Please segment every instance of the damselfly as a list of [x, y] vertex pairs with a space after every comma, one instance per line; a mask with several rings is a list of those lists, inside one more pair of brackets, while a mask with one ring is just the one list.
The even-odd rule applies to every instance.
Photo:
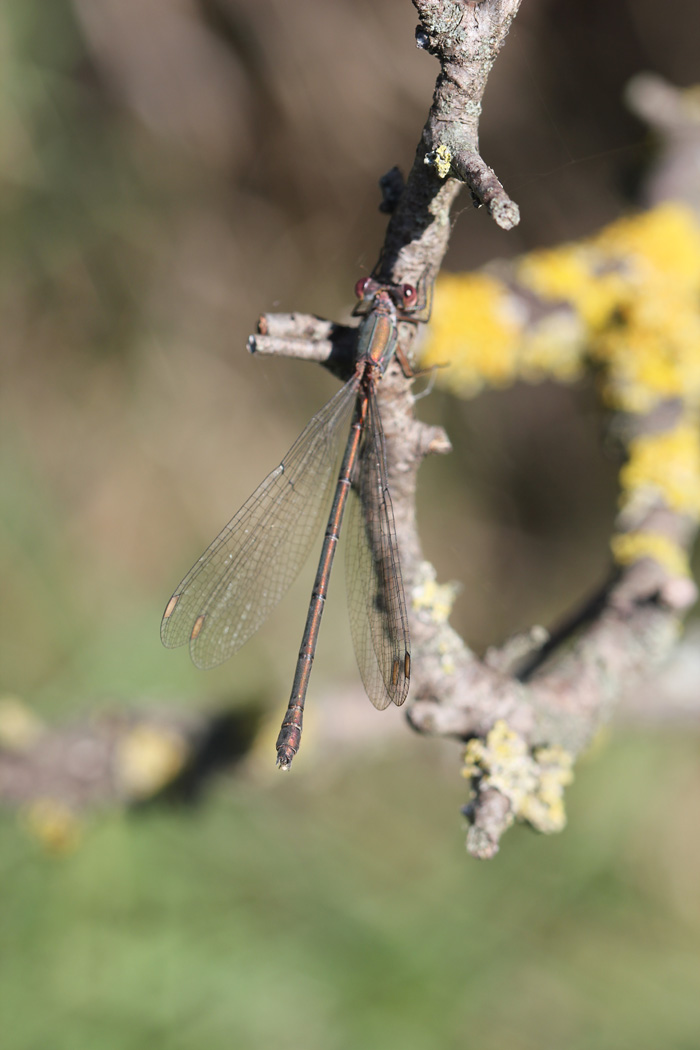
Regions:
[[[212, 668], [234, 654], [259, 628], [296, 577], [309, 552], [335, 485], [335, 490], [314, 585], [290, 699], [276, 745], [278, 767], [288, 769], [299, 748], [306, 695], [335, 551], [348, 496], [347, 589], [353, 644], [365, 690], [376, 708], [404, 704], [410, 681], [410, 638], [393, 511], [388, 487], [383, 431], [374, 388], [397, 352], [399, 320], [417, 321], [418, 295], [413, 284], [391, 285], [365, 277], [355, 285], [361, 319], [357, 336], [354, 374], [306, 427], [278, 467], [270, 473], [185, 576], [168, 603], [161, 624], [161, 639], [168, 648], [188, 644], [192, 660], [200, 668]], [[339, 437], [351, 424], [340, 469], [336, 475]], [[399, 357], [405, 372], [410, 375], [407, 362]]]

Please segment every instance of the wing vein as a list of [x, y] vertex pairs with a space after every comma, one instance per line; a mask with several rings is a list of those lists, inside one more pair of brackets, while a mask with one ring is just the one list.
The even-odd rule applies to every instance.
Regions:
[[380, 709], [392, 702], [400, 706], [407, 697], [410, 675], [410, 639], [393, 510], [388, 486], [382, 426], [375, 395], [370, 392], [367, 423], [359, 456], [348, 515], [346, 570], [350, 624], [357, 661], [366, 691], [373, 704]]
[[170, 648], [189, 643], [193, 663], [202, 668], [214, 667], [235, 653], [258, 629], [292, 584], [308, 555], [330, 499], [337, 469], [340, 436], [347, 427], [357, 392], [357, 380], [354, 376], [309, 422], [280, 464], [268, 475], [210, 545], [179, 584], [169, 602], [161, 626], [161, 641]]

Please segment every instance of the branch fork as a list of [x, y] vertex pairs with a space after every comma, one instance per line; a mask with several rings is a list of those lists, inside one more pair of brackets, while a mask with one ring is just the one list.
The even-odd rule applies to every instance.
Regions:
[[[697, 597], [693, 583], [652, 558], [637, 559], [617, 571], [594, 599], [550, 637], [540, 628], [479, 660], [448, 623], [454, 588], [437, 584], [435, 572], [423, 557], [416, 524], [415, 501], [418, 467], [427, 453], [449, 451], [449, 441], [441, 428], [428, 427], [414, 419], [411, 384], [394, 362], [384, 376], [379, 389], [392, 500], [411, 623], [413, 666], [408, 718], [417, 731], [453, 737], [465, 743], [465, 772], [470, 782], [468, 851], [479, 858], [496, 854], [502, 833], [518, 818], [544, 831], [560, 830], [564, 822], [562, 794], [574, 760], [609, 714], [622, 686], [644, 676], [669, 652], [677, 637], [681, 616]], [[384, 209], [391, 215], [374, 277], [388, 284], [435, 282], [450, 239], [450, 208], [464, 183], [499, 225], [508, 230], [518, 222], [518, 209], [478, 151], [478, 124], [487, 77], [519, 7], [521, 0], [413, 0], [420, 21], [416, 42], [441, 62], [432, 104], [405, 187], [394, 169], [383, 179]], [[343, 375], [354, 361], [355, 329], [303, 314], [265, 314], [248, 346], [255, 353], [277, 353], [319, 362]], [[697, 526], [667, 508], [652, 505], [625, 512], [636, 532], [649, 527], [689, 546]], [[408, 323], [400, 325], [400, 347], [407, 357], [420, 326]], [[637, 427], [659, 427], [656, 414], [634, 421]]]

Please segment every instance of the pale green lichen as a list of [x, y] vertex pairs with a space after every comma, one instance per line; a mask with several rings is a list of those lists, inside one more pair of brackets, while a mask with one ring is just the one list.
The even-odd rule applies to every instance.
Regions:
[[[411, 606], [423, 621], [428, 621], [441, 627], [447, 625], [451, 614], [455, 598], [460, 589], [458, 584], [451, 582], [438, 584], [436, 571], [430, 563], [422, 562], [418, 568], [416, 581], [411, 592]], [[437, 642], [437, 650], [440, 655], [440, 665], [444, 675], [453, 675], [456, 669], [455, 658], [455, 645], [449, 628]]]
[[465, 750], [463, 775], [473, 780], [473, 794], [491, 787], [509, 800], [513, 819], [527, 822], [542, 833], [554, 833], [562, 830], [566, 823], [563, 794], [565, 788], [573, 779], [573, 754], [559, 747], [543, 747], [532, 750], [521, 736], [510, 729], [505, 721], [498, 720], [484, 740], [477, 738], [470, 740]]
[[459, 589], [458, 585], [454, 583], [439, 584], [433, 567], [428, 563], [422, 563], [419, 579], [412, 591], [411, 602], [413, 609], [419, 612], [436, 624], [446, 623], [449, 619], [455, 599]]

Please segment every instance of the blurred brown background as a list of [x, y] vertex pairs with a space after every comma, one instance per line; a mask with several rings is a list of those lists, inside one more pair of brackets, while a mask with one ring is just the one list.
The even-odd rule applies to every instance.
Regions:
[[[0, 9], [0, 305], [2, 324], [0, 411], [1, 684], [52, 722], [119, 705], [200, 707], [260, 699], [275, 715], [286, 701], [311, 573], [235, 661], [205, 676], [159, 645], [158, 626], [165, 600], [193, 560], [282, 454], [337, 384], [314, 365], [248, 358], [244, 344], [262, 310], [301, 309], [340, 319], [348, 311], [354, 281], [374, 265], [384, 231], [376, 180], [395, 163], [407, 171], [430, 101], [437, 63], [414, 45], [415, 12], [408, 0], [72, 0], [7, 0]], [[697, 741], [686, 740], [683, 762], [673, 742], [619, 744], [604, 773], [583, 770], [577, 835], [551, 844], [523, 838], [495, 876], [467, 864], [455, 845], [465, 788], [456, 775], [456, 754], [406, 736], [407, 769], [390, 759], [378, 771], [321, 781], [313, 800], [299, 780], [267, 797], [243, 787], [187, 829], [163, 815], [132, 827], [112, 817], [58, 877], [32, 854], [9, 817], [3, 831], [8, 940], [19, 960], [6, 990], [11, 1049], [51, 1046], [270, 1046], [464, 1046], [469, 1031], [488, 1047], [689, 1047], [697, 1036], [698, 854], [683, 833], [692, 810]], [[622, 90], [630, 75], [649, 69], [682, 86], [697, 79], [700, 18], [698, 0], [526, 0], [488, 84], [482, 124], [482, 150], [523, 212], [521, 226], [507, 234], [462, 200], [447, 265], [456, 270], [588, 234], [630, 207], [649, 147], [645, 130], [622, 106]], [[437, 394], [419, 404], [422, 416], [446, 424], [456, 451], [423, 467], [418, 505], [426, 550], [442, 577], [464, 583], [454, 623], [478, 649], [536, 621], [548, 622], [585, 594], [605, 570], [618, 464], [605, 450], [591, 389], [542, 387], [485, 395], [467, 406]], [[357, 685], [339, 573], [332, 590], [311, 699]], [[668, 832], [667, 855], [685, 847], [683, 867], [661, 865], [643, 830], [653, 777], [665, 764], [681, 772], [656, 790], [680, 815]], [[664, 1007], [646, 1015], [666, 966], [676, 971], [674, 1023]], [[290, 856], [296, 885], [311, 880], [291, 919], [282, 907]], [[287, 997], [297, 1027], [290, 1034], [269, 1008], [267, 988]], [[41, 989], [45, 1025], [33, 1014], [31, 986]], [[601, 953], [610, 959], [607, 979], [594, 977]], [[98, 978], [93, 959], [116, 959]], [[470, 967], [481, 969], [481, 982], [463, 984]], [[420, 946], [407, 933], [419, 914]], [[293, 981], [275, 957], [299, 968]]]

